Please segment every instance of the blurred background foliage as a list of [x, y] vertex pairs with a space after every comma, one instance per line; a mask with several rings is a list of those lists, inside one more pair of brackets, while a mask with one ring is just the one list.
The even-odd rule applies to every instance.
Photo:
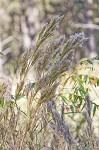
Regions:
[[34, 46], [35, 40], [38, 32], [40, 28], [44, 23], [49, 22], [49, 20], [53, 18], [58, 15], [64, 15], [64, 18], [59, 29], [60, 36], [61, 34], [65, 34], [67, 38], [74, 33], [84, 31], [87, 37], [89, 38], [85, 45], [85, 46], [81, 52], [78, 51], [76, 55], [77, 60], [78, 60], [83, 57], [89, 57], [98, 54], [99, 48], [99, 0], [6, 0], [0, 0], [0, 19], [1, 17], [0, 24], [0, 52], [4, 53], [5, 57], [1, 58], [0, 59], [0, 70], [3, 71], [3, 67], [4, 65], [6, 69], [9, 74], [8, 68], [9, 64], [17, 64], [16, 60], [25, 50], [29, 49]]

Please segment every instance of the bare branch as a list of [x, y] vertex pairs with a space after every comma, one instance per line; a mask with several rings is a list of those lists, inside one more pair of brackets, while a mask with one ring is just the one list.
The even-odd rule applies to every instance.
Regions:
[[71, 25], [75, 28], [81, 28], [88, 29], [89, 28], [90, 29], [99, 30], [99, 25], [93, 24], [92, 23], [88, 24], [78, 23], [77, 24], [73, 24]]

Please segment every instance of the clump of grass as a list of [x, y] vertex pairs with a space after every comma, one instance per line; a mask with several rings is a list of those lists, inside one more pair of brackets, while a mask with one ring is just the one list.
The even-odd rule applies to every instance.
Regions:
[[82, 137], [80, 137], [81, 135], [79, 135], [78, 140], [79, 138], [77, 146], [78, 150], [97, 150], [99, 149], [99, 145], [97, 141], [98, 141], [98, 137], [95, 136], [94, 132], [94, 128], [92, 122], [92, 116], [91, 118], [92, 112], [92, 103], [91, 103], [89, 95], [85, 95], [86, 107], [86, 109], [83, 113], [84, 118], [85, 116], [86, 125], [82, 131], [83, 131], [82, 134]]
[[[14, 149], [19, 150], [30, 149], [39, 150], [50, 149], [54, 150], [59, 149], [67, 150], [71, 149], [78, 149], [75, 140], [72, 136], [66, 121], [64, 119], [64, 112], [62, 108], [62, 114], [60, 115], [55, 105], [56, 93], [58, 86], [60, 83], [60, 79], [63, 73], [69, 70], [73, 66], [75, 51], [84, 44], [82, 43], [88, 39], [85, 37], [84, 33], [78, 33], [74, 35], [70, 36], [70, 38], [66, 42], [65, 35], [59, 36], [56, 31], [60, 22], [64, 17], [56, 17], [48, 24], [43, 27], [38, 36], [37, 43], [36, 41], [35, 47], [27, 51], [20, 57], [16, 75], [17, 79], [15, 94], [13, 96], [13, 101], [9, 97], [9, 103], [6, 97], [4, 97], [5, 93], [9, 93], [7, 88], [4, 83], [1, 85], [0, 83], [0, 99], [4, 99], [6, 104], [4, 108], [0, 110], [1, 115], [0, 130], [0, 148], [3, 150], [10, 150]], [[25, 88], [25, 98], [27, 102], [27, 112], [23, 112], [18, 105], [18, 101], [24, 94], [22, 93]], [[36, 75], [34, 83], [30, 83], [26, 84], [26, 80], [28, 73], [33, 67]], [[91, 101], [87, 101], [87, 107], [88, 111], [84, 115], [86, 119], [89, 126], [90, 126], [88, 130], [92, 131], [92, 127], [88, 120], [91, 116], [90, 115], [91, 109], [88, 108]], [[93, 138], [91, 133], [91, 140], [89, 145], [93, 146]], [[51, 138], [49, 141], [47, 137]], [[46, 140], [45, 143], [42, 139]], [[4, 85], [4, 91], [2, 87]], [[46, 106], [47, 103], [47, 108]]]

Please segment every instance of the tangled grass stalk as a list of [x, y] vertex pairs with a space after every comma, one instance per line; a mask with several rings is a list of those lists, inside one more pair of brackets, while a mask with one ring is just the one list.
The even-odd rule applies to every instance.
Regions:
[[[13, 102], [9, 97], [9, 103], [6, 103], [6, 99], [5, 94], [8, 92], [6, 86], [10, 87], [4, 83], [0, 85], [0, 99], [5, 98], [6, 105], [3, 110], [1, 108], [0, 112], [2, 116], [0, 121], [0, 149], [5, 150], [12, 150], [14, 149], [19, 150], [30, 149], [35, 150], [40, 149], [44, 149], [44, 146], [39, 142], [40, 138], [37, 139], [36, 133], [40, 128], [42, 120], [42, 109], [45, 103], [50, 102], [51, 99], [55, 99], [56, 95], [56, 91], [59, 84], [60, 79], [63, 73], [69, 70], [72, 66], [74, 59], [75, 52], [78, 48], [82, 46], [84, 41], [88, 40], [83, 33], [78, 33], [69, 37], [68, 41], [66, 41], [65, 36], [58, 36], [56, 31], [58, 27], [60, 22], [64, 18], [63, 17], [58, 17], [54, 18], [51, 22], [43, 27], [38, 36], [38, 38], [34, 48], [31, 48], [31, 50], [27, 50], [19, 59], [18, 63], [19, 62], [16, 75], [17, 79], [16, 88]], [[59, 128], [59, 133], [61, 133], [61, 139], [64, 144], [64, 149], [66, 149], [65, 147], [68, 141], [74, 145], [73, 139], [70, 133], [67, 125], [56, 110], [49, 108], [53, 116], [53, 120], [57, 123], [57, 132]], [[18, 106], [18, 101], [22, 95], [23, 88], [26, 90], [27, 111], [25, 114]], [[34, 88], [30, 82], [28, 87], [26, 84], [26, 79], [29, 71], [33, 67], [36, 74]], [[54, 140], [58, 139], [59, 142], [59, 135], [56, 136], [57, 133], [55, 128]], [[46, 146], [46, 149], [51, 149], [51, 145], [50, 141], [48, 144], [50, 146]], [[66, 143], [64, 143], [64, 137]], [[58, 144], [59, 148], [61, 144]], [[57, 144], [55, 148], [57, 149]], [[56, 128], [56, 123], [55, 126]], [[68, 145], [67, 148], [68, 150]]]
[[86, 105], [86, 110], [87, 111], [83, 112], [83, 114], [86, 120], [87, 124], [86, 128], [84, 130], [87, 143], [86, 145], [88, 145], [86, 147], [91, 150], [98, 150], [98, 147], [95, 146], [95, 142], [94, 129], [92, 123], [91, 113], [92, 111], [92, 106], [89, 95], [85, 95]]

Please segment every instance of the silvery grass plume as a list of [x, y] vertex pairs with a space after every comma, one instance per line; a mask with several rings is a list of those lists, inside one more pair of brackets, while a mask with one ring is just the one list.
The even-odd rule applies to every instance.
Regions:
[[[40, 124], [41, 120], [41, 113], [42, 107], [44, 104], [52, 99], [55, 99], [56, 95], [56, 91], [59, 84], [59, 80], [64, 72], [69, 70], [72, 66], [73, 61], [74, 59], [74, 55], [77, 48], [82, 46], [84, 41], [88, 40], [87, 39], [84, 34], [85, 33], [78, 33], [74, 35], [70, 36], [69, 40], [67, 41], [66, 42], [65, 35], [59, 36], [58, 37], [57, 32], [56, 32], [60, 22], [63, 18], [63, 16], [61, 17], [57, 17], [52, 20], [48, 24], [43, 27], [38, 36], [38, 38], [34, 48], [25, 52], [19, 59], [19, 67], [17, 70], [17, 82], [16, 89], [14, 97], [14, 103], [7, 108], [5, 113], [4, 120], [5, 123], [2, 124], [2, 138], [5, 139], [2, 143], [1, 145], [1, 149], [34, 149], [35, 142], [36, 138], [35, 133], [36, 128], [42, 124]], [[17, 102], [21, 95], [26, 83], [26, 80], [28, 73], [33, 66], [36, 75], [35, 80], [35, 84], [34, 88], [30, 90], [30, 86], [27, 86], [26, 90], [28, 91], [28, 94], [26, 94], [27, 106], [28, 110], [26, 115], [25, 113], [26, 121], [23, 126], [22, 122], [19, 117], [22, 112], [19, 107], [17, 107], [15, 113], [13, 106], [17, 106]], [[54, 109], [53, 113], [54, 117], [55, 118], [58, 125], [59, 121], [59, 120], [63, 122], [59, 125], [61, 125], [62, 129], [63, 130], [59, 129], [62, 134], [63, 139], [65, 135], [66, 140], [72, 141], [68, 128], [64, 122], [60, 118], [59, 114]], [[4, 90], [0, 96], [4, 97], [3, 96], [5, 92], [5, 88], [4, 86]], [[7, 131], [7, 133], [5, 129], [9, 130]], [[6, 134], [3, 133], [6, 132]], [[2, 120], [1, 123], [3, 122]]]
[[51, 149], [56, 150], [56, 149], [58, 150], [62, 149], [60, 150], [71, 150], [69, 149], [74, 150], [76, 150], [76, 146], [73, 138], [69, 130], [69, 128], [66, 121], [63, 119], [57, 110], [56, 105], [54, 100], [50, 100], [47, 104], [47, 106], [48, 112], [52, 114], [53, 121], [50, 123], [51, 129], [52, 127], [53, 137], [51, 145], [52, 146]]
[[[72, 66], [72, 62], [74, 58], [74, 54], [76, 49], [83, 44], [83, 42], [87, 40], [87, 39], [84, 34], [85, 33], [78, 33], [74, 35], [70, 36], [69, 40], [66, 43], [65, 37], [64, 35], [59, 37], [55, 33], [58, 27], [60, 22], [63, 18], [63, 16], [59, 17], [57, 17], [52, 20], [51, 21], [50, 23], [44, 26], [40, 32], [34, 49], [32, 49], [23, 54], [23, 56], [21, 57], [19, 62], [21, 66], [18, 70], [18, 76], [20, 77], [19, 82], [17, 85], [17, 87], [15, 95], [15, 99], [18, 99], [18, 96], [20, 96], [20, 91], [21, 91], [24, 84], [24, 81], [26, 77], [28, 72], [33, 66], [35, 67], [36, 77], [38, 77], [36, 83], [36, 93], [42, 89], [43, 89], [43, 86], [46, 89], [55, 86], [52, 84], [57, 84], [57, 79], [60, 78], [62, 73], [68, 70]], [[41, 100], [42, 102], [44, 101], [42, 100]]]
[[[99, 139], [95, 137], [94, 132], [94, 128], [93, 127], [91, 114], [92, 112], [92, 105], [89, 95], [85, 95], [86, 105], [86, 110], [87, 111], [83, 112], [83, 114], [86, 120], [87, 124], [88, 125], [84, 128], [84, 132], [85, 136], [84, 134], [85, 140], [85, 143], [84, 140], [82, 145], [83, 145], [82, 147], [82, 149], [89, 150], [98, 150], [99, 149], [99, 145], [97, 143], [97, 139]], [[85, 144], [85, 146], [83, 144], [86, 143]]]

